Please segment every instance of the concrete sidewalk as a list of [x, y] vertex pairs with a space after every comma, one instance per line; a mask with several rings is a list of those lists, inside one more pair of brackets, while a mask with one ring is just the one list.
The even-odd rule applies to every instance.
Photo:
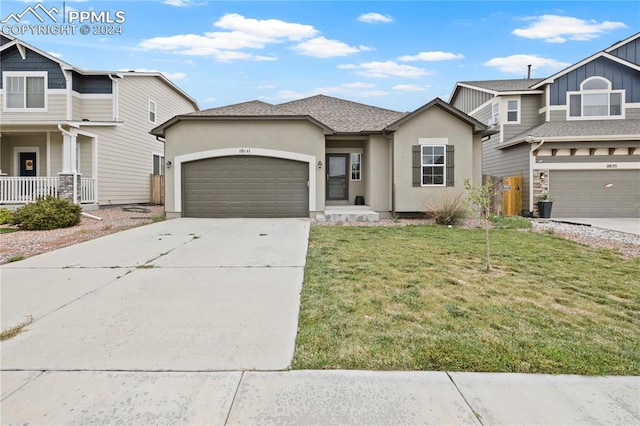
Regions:
[[177, 219], [129, 230], [0, 267], [1, 324], [3, 329], [16, 325], [30, 315], [35, 319], [25, 332], [0, 344], [0, 424], [163, 424], [234, 425], [273, 424], [309, 425], [470, 424], [565, 424], [640, 425], [640, 377], [597, 377], [433, 372], [288, 371], [293, 355], [309, 228], [309, 220]]
[[584, 225], [621, 232], [636, 235], [640, 235], [640, 218], [556, 218], [554, 217], [550, 219], [553, 221]]
[[160, 424], [183, 425], [416, 425], [428, 424], [467, 425], [498, 425], [521, 424], [554, 425], [640, 425], [640, 377], [589, 377], [477, 373], [335, 371], [233, 372], [157, 372], [33, 371], [13, 372], [3, 371], [1, 424]]

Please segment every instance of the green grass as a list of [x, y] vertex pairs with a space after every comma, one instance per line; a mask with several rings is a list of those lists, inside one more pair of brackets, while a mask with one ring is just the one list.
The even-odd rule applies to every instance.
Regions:
[[635, 375], [640, 373], [640, 259], [625, 260], [611, 251], [593, 249], [550, 235], [514, 230], [491, 230], [493, 272], [483, 273], [484, 234], [482, 230], [449, 229], [435, 226], [367, 227], [315, 226], [311, 228], [297, 342], [293, 365], [294, 369], [339, 369], [418, 370]]
[[4, 234], [9, 233], [16, 232], [19, 230], [15, 228], [0, 228], [0, 234]]
[[514, 217], [496, 216], [492, 215], [490, 219], [493, 224], [494, 228], [503, 229], [528, 229], [532, 228], [531, 222], [527, 219], [523, 217]]
[[27, 316], [26, 320], [14, 327], [8, 328], [0, 332], [0, 341], [4, 341], [13, 338], [25, 330], [23, 329], [33, 322], [33, 316]]

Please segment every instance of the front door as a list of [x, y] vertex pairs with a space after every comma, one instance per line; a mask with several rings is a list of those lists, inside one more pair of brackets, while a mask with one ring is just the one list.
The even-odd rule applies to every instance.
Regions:
[[19, 170], [20, 176], [24, 177], [28, 177], [37, 176], [37, 166], [36, 161], [37, 161], [35, 152], [19, 152]]
[[327, 170], [326, 200], [348, 200], [348, 174], [349, 154], [327, 154], [326, 158]]

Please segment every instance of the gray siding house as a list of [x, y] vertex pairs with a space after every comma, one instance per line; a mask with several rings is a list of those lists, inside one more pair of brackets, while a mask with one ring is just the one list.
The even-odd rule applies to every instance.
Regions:
[[501, 178], [519, 175], [523, 177], [523, 215], [536, 213], [536, 202], [546, 194], [553, 200], [553, 216], [558, 217], [640, 217], [640, 32], [603, 50], [547, 78], [510, 80], [468, 81], [457, 83], [451, 96], [450, 104], [499, 131], [483, 143], [483, 173]]
[[91, 71], [80, 69], [18, 39], [0, 35], [0, 101], [2, 110], [0, 124], [0, 205], [11, 206], [24, 204], [46, 195], [65, 197], [83, 205], [85, 209], [96, 208], [101, 205], [150, 202], [150, 175], [164, 173], [164, 144], [149, 134], [149, 130], [175, 115], [198, 110], [197, 103], [160, 73], [107, 71]]
[[377, 217], [391, 217], [392, 213], [426, 212], [429, 203], [445, 191], [463, 191], [465, 177], [477, 184], [481, 183], [482, 138], [493, 133], [487, 126], [437, 98], [411, 113], [398, 112], [322, 95], [276, 105], [253, 101], [176, 116], [152, 130], [152, 134], [164, 139], [167, 164], [165, 192], [165, 208], [168, 217], [278, 217], [283, 216], [328, 218], [332, 207], [346, 209], [356, 206], [370, 209]]

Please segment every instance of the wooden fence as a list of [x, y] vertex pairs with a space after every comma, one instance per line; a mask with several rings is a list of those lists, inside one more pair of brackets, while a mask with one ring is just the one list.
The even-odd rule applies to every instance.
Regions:
[[150, 199], [150, 203], [154, 204], [163, 205], [164, 203], [164, 197], [165, 175], [150, 175], [150, 186], [151, 190]]

